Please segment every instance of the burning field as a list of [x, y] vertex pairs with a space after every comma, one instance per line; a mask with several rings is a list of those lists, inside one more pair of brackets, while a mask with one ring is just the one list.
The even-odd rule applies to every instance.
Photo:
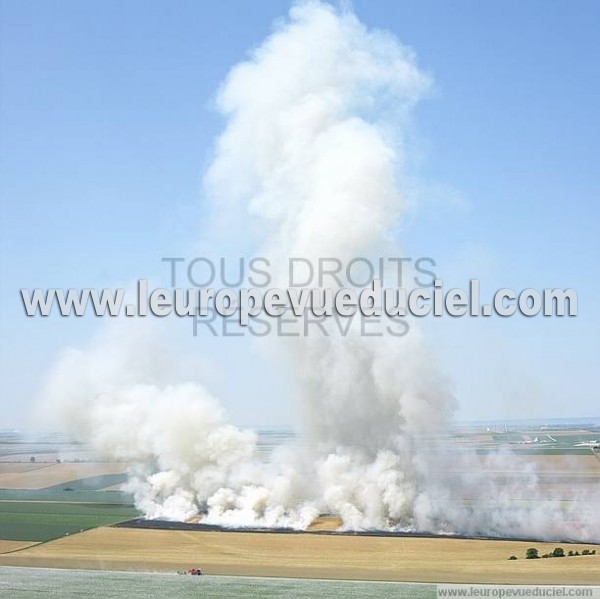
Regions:
[[[40, 411], [57, 415], [69, 434], [89, 445], [102, 459], [129, 463], [127, 489], [145, 517], [184, 521], [194, 517], [219, 526], [305, 529], [322, 513], [339, 515], [344, 529], [424, 532], [526, 538], [600, 539], [600, 521], [589, 507], [600, 499], [597, 475], [581, 476], [574, 487], [568, 474], [562, 475], [568, 498], [547, 485], [548, 475], [523, 453], [520, 443], [500, 443], [483, 453], [471, 453], [452, 432], [456, 398], [416, 322], [412, 319], [405, 335], [364, 336], [360, 323], [351, 321], [342, 336], [331, 319], [320, 325], [326, 334], [304, 334], [304, 321], [294, 317], [288, 326], [294, 335], [266, 337], [260, 349], [287, 364], [289, 397], [296, 407], [295, 432], [301, 443], [291, 442], [264, 457], [254, 431], [233, 425], [219, 400], [189, 370], [182, 372], [182, 356], [160, 334], [151, 320], [116, 322], [102, 329], [86, 347], [64, 351], [47, 378]], [[271, 266], [272, 284], [285, 288], [288, 258], [297, 257], [313, 265], [328, 256], [345, 265], [358, 257], [402, 255], [395, 232], [411, 196], [405, 179], [413, 108], [431, 87], [431, 77], [418, 67], [414, 53], [389, 34], [366, 28], [352, 12], [318, 2], [294, 4], [288, 20], [279, 23], [272, 34], [227, 74], [216, 103], [226, 121], [203, 181], [212, 216], [202, 238], [223, 254], [263, 255]], [[546, 451], [560, 445], [560, 439], [524, 436], [521, 445]], [[587, 436], [580, 453], [594, 457], [593, 439]], [[353, 286], [343, 269], [333, 287]]]
[[[486, 538], [479, 532], [474, 539], [455, 535], [374, 530], [344, 531], [344, 521], [338, 516], [318, 516], [302, 531], [291, 529], [232, 529], [203, 523], [202, 513], [183, 522], [134, 518], [137, 512], [126, 505], [133, 497], [117, 492], [82, 484], [68, 492], [54, 486], [48, 489], [0, 489], [0, 548], [0, 565], [69, 568], [173, 572], [200, 565], [206, 574], [361, 580], [439, 582], [499, 582], [559, 584], [599, 584], [599, 555], [582, 555], [598, 549], [597, 545], [578, 543], [577, 534], [554, 537], [526, 538], [519, 540]], [[569, 434], [566, 427], [552, 432], [553, 438], [570, 437], [561, 447], [534, 447], [519, 440], [530, 437], [533, 430], [496, 434], [478, 430], [454, 432], [455, 442], [470, 449], [462, 465], [469, 471], [482, 462], [480, 452], [498, 453], [506, 436], [512, 439], [511, 461], [488, 462], [487, 476], [505, 489], [518, 490], [526, 467], [535, 469], [545, 499], [505, 497], [505, 508], [534, 515], [557, 503], [567, 516], [574, 501], [579, 507], [573, 518], [587, 514], [591, 522], [597, 516], [593, 490], [600, 476], [600, 460], [579, 444], [595, 433], [573, 428]], [[525, 560], [526, 550], [534, 546], [542, 556], [558, 547], [581, 555], [559, 559]], [[4, 468], [25, 474], [32, 471], [29, 462], [6, 461]], [[266, 461], [274, 450], [268, 433], [259, 444]], [[466, 497], [451, 500], [462, 509], [468, 510], [474, 499]], [[581, 521], [564, 521], [571, 531], [581, 530]], [[493, 498], [486, 498], [490, 513], [494, 508]], [[94, 471], [83, 464], [78, 473]], [[119, 469], [119, 464], [108, 465], [107, 471]], [[485, 509], [486, 503], [477, 498], [479, 509]], [[45, 453], [50, 464], [54, 455]]]
[[[154, 319], [114, 319], [82, 347], [64, 349], [46, 377], [37, 411], [42, 419], [53, 420], [75, 441], [79, 464], [41, 463], [44, 454], [13, 447], [0, 461], [0, 561], [1, 565], [172, 571], [198, 564], [209, 574], [408, 581], [559, 583], [599, 583], [600, 555], [580, 555], [559, 559], [524, 560], [525, 551], [534, 543], [542, 553], [550, 553], [559, 541], [582, 553], [600, 541], [599, 422], [458, 427], [453, 385], [434, 354], [416, 318], [408, 318], [404, 334], [365, 335], [360, 321], [350, 321], [341, 336], [336, 320], [320, 321], [318, 334], [307, 334], [303, 318], [287, 320], [288, 335], [269, 334], [253, 347], [255, 354], [281, 367], [285, 381], [284, 400], [293, 403], [294, 422], [280, 443], [267, 449], [261, 432], [235, 425], [208, 382], [210, 372], [187, 365], [185, 352], [177, 350]], [[225, 77], [216, 101], [225, 122], [204, 177], [204, 193], [211, 213], [198, 244], [220, 255], [262, 256], [271, 267], [271, 285], [284, 289], [291, 257], [314, 265], [326, 258], [342, 264], [404, 254], [398, 226], [413, 201], [409, 173], [413, 111], [432, 88], [432, 77], [420, 68], [414, 54], [389, 33], [368, 29], [351, 11], [316, 1], [294, 4], [287, 19]], [[345, 270], [329, 286], [334, 290], [355, 286]], [[140, 516], [136, 524], [121, 524]]]

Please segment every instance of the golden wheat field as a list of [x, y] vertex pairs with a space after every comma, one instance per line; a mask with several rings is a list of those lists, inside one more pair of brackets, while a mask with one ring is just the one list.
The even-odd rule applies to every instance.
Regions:
[[[542, 553], [550, 551], [557, 545], [531, 542], [446, 539], [336, 536], [330, 535], [148, 530], [106, 527], [87, 531], [0, 557], [0, 565], [100, 569], [172, 571], [197, 566], [209, 574], [394, 581], [571, 584], [600, 584], [600, 555], [532, 560], [523, 559], [526, 549], [533, 545]], [[567, 545], [565, 549], [584, 550], [591, 545]], [[507, 560], [512, 554], [520, 558], [515, 561]]]

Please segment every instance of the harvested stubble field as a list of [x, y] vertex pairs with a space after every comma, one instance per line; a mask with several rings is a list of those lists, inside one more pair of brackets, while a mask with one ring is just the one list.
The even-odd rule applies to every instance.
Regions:
[[31, 471], [46, 467], [48, 467], [48, 464], [16, 462], [0, 462], [0, 475], [7, 474], [11, 474], [22, 473]]
[[[362, 537], [313, 534], [291, 534], [147, 530], [120, 528], [99, 528], [6, 555], [0, 556], [0, 565], [98, 569], [167, 571], [199, 566], [208, 574], [362, 580], [444, 582], [560, 584], [600, 584], [600, 555], [532, 560], [523, 560], [527, 547], [536, 546], [541, 554], [552, 551], [557, 544], [514, 541], [500, 541], [402, 537]], [[581, 551], [591, 545], [568, 545], [569, 549]], [[510, 555], [520, 556], [518, 561], [508, 561]]]
[[37, 543], [28, 541], [17, 541], [0, 539], [0, 554], [14, 551], [28, 547]]
[[84, 462], [82, 463], [59, 463], [38, 465], [34, 468], [22, 469], [18, 463], [0, 463], [0, 488], [9, 489], [26, 489], [30, 490], [41, 489], [85, 478], [113, 474], [122, 474], [126, 472], [128, 464], [124, 463], [100, 462]]
[[60, 460], [67, 462], [80, 462], [93, 461], [97, 458], [90, 452], [80, 452], [42, 451], [22, 452], [16, 453], [14, 450], [13, 453], [0, 453], [0, 463], [9, 462], [16, 462], [29, 463], [33, 456], [36, 464], [50, 464]]

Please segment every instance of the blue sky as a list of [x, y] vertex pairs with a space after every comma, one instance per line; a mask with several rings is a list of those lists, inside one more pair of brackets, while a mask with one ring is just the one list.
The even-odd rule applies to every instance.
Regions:
[[[600, 4], [592, 1], [404, 2], [363, 0], [352, 3], [359, 18], [369, 26], [389, 30], [417, 53], [419, 65], [435, 77], [435, 92], [416, 109], [413, 171], [423, 201], [399, 227], [400, 243], [411, 256], [435, 256], [440, 276], [458, 286], [471, 277], [481, 277], [484, 288], [574, 287], [579, 293], [579, 316], [575, 319], [525, 318], [427, 321], [424, 328], [443, 368], [454, 381], [462, 418], [598, 416], [597, 368], [599, 355], [598, 246], [600, 184], [600, 79], [598, 75]], [[226, 72], [269, 33], [273, 20], [286, 14], [289, 2], [105, 1], [24, 2], [2, 0], [0, 73], [1, 277], [0, 428], [23, 423], [43, 376], [62, 346], [83, 343], [100, 323], [92, 319], [26, 319], [19, 303], [19, 287], [107, 287], [167, 274], [159, 257], [184, 253], [203, 232], [201, 176], [223, 122], [212, 109], [213, 96]], [[236, 421], [244, 423], [284, 423], [290, 419], [281, 382], [264, 383], [268, 365], [257, 366], [242, 352], [235, 353], [236, 377], [225, 374], [213, 384]], [[253, 392], [248, 397], [243, 375], [254, 373]]]

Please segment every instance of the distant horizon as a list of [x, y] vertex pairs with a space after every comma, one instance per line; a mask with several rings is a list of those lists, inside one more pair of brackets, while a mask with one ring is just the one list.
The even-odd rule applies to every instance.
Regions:
[[[449, 422], [453, 426], [461, 426], [465, 425], [474, 426], [484, 426], [517, 424], [541, 426], [548, 424], [590, 424], [594, 426], [600, 426], [600, 416], [591, 416], [587, 417], [553, 418], [540, 419], [536, 418], [518, 419], [482, 420], [458, 420]], [[294, 431], [294, 426], [290, 424], [266, 425], [247, 425], [236, 423], [240, 428], [253, 430], [257, 432], [280, 431], [285, 432]], [[33, 434], [34, 430], [18, 427], [9, 427], [5, 428], [0, 428], [0, 435], [9, 433], [28, 434]], [[68, 435], [59, 429], [50, 429], [42, 431], [35, 431], [35, 435], [64, 435], [69, 439]]]

